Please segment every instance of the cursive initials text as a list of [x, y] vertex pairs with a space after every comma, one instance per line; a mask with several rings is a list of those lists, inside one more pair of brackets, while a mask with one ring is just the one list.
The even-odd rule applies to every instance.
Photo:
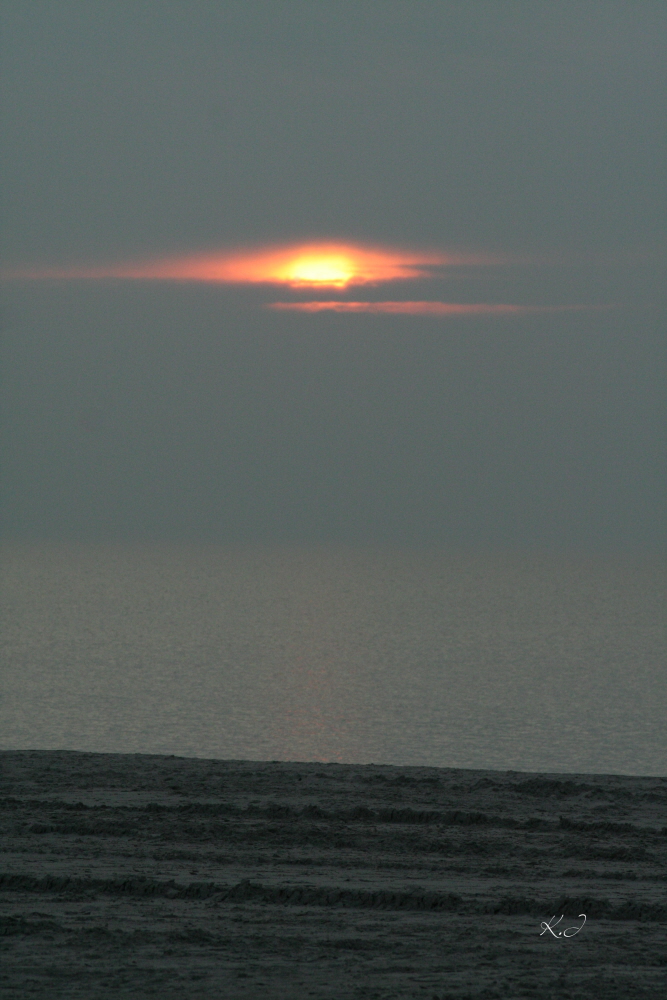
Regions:
[[582, 929], [586, 921], [586, 914], [579, 914], [579, 918], [583, 917], [583, 922], [580, 927], [575, 926], [566, 928], [562, 931], [555, 932], [554, 929], [560, 922], [563, 918], [563, 914], [557, 921], [554, 916], [548, 921], [541, 921], [541, 929], [540, 937], [548, 931], [556, 938], [568, 938], [572, 937]]

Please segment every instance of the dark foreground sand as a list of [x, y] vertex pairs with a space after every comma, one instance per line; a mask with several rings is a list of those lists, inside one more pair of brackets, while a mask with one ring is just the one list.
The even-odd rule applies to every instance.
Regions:
[[[2, 752], [1, 765], [0, 994], [5, 998], [202, 998], [411, 998], [624, 998], [667, 998], [667, 779], [585, 775], [547, 775], [407, 767], [220, 761], [137, 755], [102, 755], [68, 752]], [[580, 926], [582, 930], [567, 938], [541, 932], [541, 922], [565, 914], [555, 931]]]

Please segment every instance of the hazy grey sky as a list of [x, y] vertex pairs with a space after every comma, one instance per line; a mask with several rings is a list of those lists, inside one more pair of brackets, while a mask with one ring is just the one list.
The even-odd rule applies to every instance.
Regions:
[[328, 239], [506, 255], [512, 263], [455, 269], [436, 280], [363, 292], [366, 297], [552, 305], [603, 305], [611, 308], [500, 318], [277, 314], [264, 311], [262, 290], [164, 282], [7, 282], [4, 287], [2, 507], [6, 533], [26, 537], [149, 537], [265, 541], [434, 543], [461, 546], [653, 547], [664, 543], [664, 314], [660, 289], [665, 230], [664, 66], [667, 9], [663, 3], [382, 0], [58, 1], [3, 4], [3, 258], [5, 267], [87, 265], [234, 247]]

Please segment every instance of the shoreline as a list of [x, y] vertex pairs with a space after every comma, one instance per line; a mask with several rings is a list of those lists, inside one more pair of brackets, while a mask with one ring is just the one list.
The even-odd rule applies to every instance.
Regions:
[[[140, 754], [97, 754], [75, 751], [0, 751], [0, 796], [4, 836], [0, 872], [0, 922], [6, 945], [0, 985], [11, 1000], [43, 995], [72, 998], [135, 996], [261, 998], [447, 998], [540, 997], [557, 988], [559, 997], [656, 997], [666, 976], [667, 882], [667, 778], [364, 764], [236, 761]], [[557, 936], [559, 927], [581, 926], [569, 940]], [[563, 914], [555, 933], [542, 925]]]

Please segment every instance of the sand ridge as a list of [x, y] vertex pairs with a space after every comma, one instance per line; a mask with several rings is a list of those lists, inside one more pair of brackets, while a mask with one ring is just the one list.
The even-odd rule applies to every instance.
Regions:
[[[40, 997], [289, 998], [469, 998], [542, 997], [556, 989], [558, 997], [656, 997], [667, 991], [667, 778], [547, 774], [370, 765], [207, 760], [161, 756], [18, 750], [0, 753], [2, 852], [0, 859], [0, 928], [5, 946], [0, 985], [8, 998]], [[567, 940], [543, 929], [543, 922], [564, 914], [559, 928], [581, 925], [580, 912], [587, 915], [582, 930]]]

